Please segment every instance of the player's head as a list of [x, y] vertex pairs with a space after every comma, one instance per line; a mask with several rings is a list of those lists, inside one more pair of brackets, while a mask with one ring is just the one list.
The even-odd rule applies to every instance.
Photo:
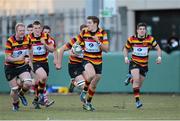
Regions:
[[80, 27], [80, 31], [83, 31], [86, 27], [87, 29], [87, 25], [86, 24], [82, 24]]
[[15, 27], [16, 35], [19, 39], [22, 39], [25, 35], [25, 25], [22, 23], [17, 23]]
[[31, 34], [33, 31], [33, 26], [34, 25], [30, 24], [28, 25], [27, 26], [27, 34]]
[[48, 25], [44, 25], [43, 28], [42, 32], [43, 31], [45, 33], [51, 34], [49, 33], [51, 33], [51, 29]]
[[42, 31], [42, 26], [40, 22], [36, 20], [36, 21], [33, 22], [33, 32], [35, 36], [40, 36]]
[[87, 19], [87, 26], [89, 31], [94, 31], [92, 32], [96, 31], [99, 25], [99, 18], [96, 16], [88, 16]]
[[144, 37], [145, 36], [147, 31], [147, 27], [146, 23], [138, 23], [137, 28], [137, 33], [139, 37]]

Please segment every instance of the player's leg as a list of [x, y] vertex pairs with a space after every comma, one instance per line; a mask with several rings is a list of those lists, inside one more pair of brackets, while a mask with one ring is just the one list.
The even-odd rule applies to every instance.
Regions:
[[141, 84], [140, 75], [140, 69], [139, 68], [135, 68], [131, 70], [132, 77], [133, 81], [133, 84], [132, 84], [134, 96], [136, 103], [136, 107], [138, 108], [142, 107], [142, 104], [140, 100], [140, 88]]
[[126, 79], [124, 81], [125, 86], [129, 85], [130, 81], [131, 83], [132, 76], [129, 72], [126, 76]]
[[89, 86], [87, 95], [86, 104], [88, 108], [89, 106], [90, 111], [94, 111], [96, 109], [92, 106], [91, 102], [96, 90], [97, 85], [101, 77], [102, 69], [102, 64], [98, 65], [93, 65], [93, 66], [95, 70], [96, 75], [95, 76], [91, 82]]
[[48, 65], [46, 62], [45, 64], [39, 63], [34, 63], [33, 66], [33, 68], [35, 72], [35, 77], [39, 80], [36, 80], [35, 85], [35, 97], [33, 101], [33, 106], [34, 104], [35, 109], [40, 109], [39, 102], [44, 102], [44, 94], [43, 96], [44, 89], [46, 85], [45, 86], [47, 79], [47, 78], [49, 71]]
[[46, 86], [46, 82], [48, 77], [47, 78], [47, 74], [46, 71], [42, 68], [41, 67], [37, 69], [36, 72], [36, 76], [37, 76], [39, 80], [38, 79], [38, 84], [37, 93], [40, 94], [40, 99], [41, 97], [40, 101], [42, 98], [42, 101], [44, 97], [43, 94], [44, 90]]
[[19, 103], [18, 90], [18, 85], [16, 79], [16, 77], [14, 78], [9, 81], [9, 85], [11, 89], [10, 95], [12, 99], [13, 111], [18, 111], [19, 109]]
[[89, 87], [88, 90], [86, 102], [86, 109], [92, 111], [96, 110], [95, 109], [92, 105], [92, 103], [91, 102], [96, 90], [97, 85], [101, 77], [101, 74], [96, 74], [96, 75], [91, 82]]
[[5, 65], [4, 68], [6, 78], [9, 84], [10, 90], [11, 88], [10, 95], [12, 99], [13, 111], [18, 111], [19, 107], [19, 102], [18, 91], [19, 85], [18, 87], [17, 79], [18, 71], [15, 69], [11, 67], [9, 67]]
[[21, 90], [20, 89], [18, 95], [21, 100], [22, 104], [25, 106], [29, 105], [28, 104], [27, 100], [24, 95], [30, 88], [32, 84], [32, 80], [30, 72], [24, 72], [20, 74], [19, 77], [21, 81], [22, 85]]
[[86, 63], [84, 67], [85, 69], [85, 71], [83, 73], [84, 79], [85, 77], [85, 82], [84, 87], [80, 95], [80, 98], [81, 102], [85, 102], [86, 100], [85, 101], [86, 97], [86, 94], [88, 90], [90, 84], [92, 80], [95, 76], [96, 73], [95, 72], [94, 66], [90, 63]]
[[81, 90], [85, 89], [84, 88], [85, 80], [82, 74], [81, 74], [77, 76], [76, 76], [74, 80], [74, 85]]
[[55, 103], [55, 101], [53, 100], [49, 100], [48, 95], [48, 93], [46, 88], [44, 88], [44, 93], [43, 91], [44, 98], [44, 102], [40, 101], [39, 103], [44, 106], [49, 107]]
[[30, 86], [30, 91], [33, 95], [35, 92], [35, 83], [37, 79], [35, 74], [31, 68], [30, 72], [32, 79], [33, 77], [31, 88]]
[[69, 93], [73, 93], [74, 89], [75, 86], [76, 88], [76, 83], [74, 78], [71, 78], [70, 81], [69, 90], [68, 88], [69, 92]]

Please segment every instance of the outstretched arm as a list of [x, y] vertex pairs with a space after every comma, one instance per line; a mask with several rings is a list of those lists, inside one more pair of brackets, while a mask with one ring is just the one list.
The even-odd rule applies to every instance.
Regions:
[[59, 70], [62, 68], [62, 60], [64, 52], [65, 51], [69, 50], [68, 49], [67, 47], [66, 49], [66, 45], [64, 45], [60, 48], [59, 52], [58, 61], [56, 65], [56, 69]]
[[155, 48], [157, 51], [157, 58], [156, 63], [159, 64], [161, 63], [162, 59], [162, 51], [159, 45], [158, 44]]
[[127, 64], [129, 64], [128, 54], [128, 50], [125, 46], [123, 49], [124, 58], [124, 62]]

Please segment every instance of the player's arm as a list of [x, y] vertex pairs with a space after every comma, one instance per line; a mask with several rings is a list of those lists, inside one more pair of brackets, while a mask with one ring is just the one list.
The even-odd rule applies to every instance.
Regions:
[[[53, 52], [55, 50], [54, 46], [52, 42], [53, 41], [48, 39], [48, 43], [47, 41], [46, 43], [44, 39], [41, 39], [41, 43], [43, 43], [45, 47], [49, 52]], [[50, 42], [49, 43], [49, 41], [50, 41]]]
[[159, 64], [161, 63], [162, 59], [162, 51], [159, 45], [157, 44], [155, 48], [157, 51], [157, 56], [156, 63]]
[[29, 65], [33, 71], [33, 50], [31, 45], [30, 44], [29, 53], [29, 58], [30, 62], [29, 60]]
[[92, 37], [98, 44], [102, 51], [107, 52], [109, 51], [109, 43], [107, 39], [107, 33], [105, 32], [103, 32], [103, 40], [102, 41], [96, 36], [92, 36]]
[[161, 63], [162, 57], [162, 51], [159, 45], [158, 46], [156, 39], [155, 41], [153, 37], [152, 42], [152, 47], [154, 47], [157, 51], [157, 56], [156, 63], [159, 64]]
[[129, 50], [131, 47], [130, 40], [128, 39], [124, 47], [123, 48], [124, 62], [127, 64], [129, 64], [128, 54]]
[[124, 61], [126, 64], [129, 64], [128, 54], [128, 50], [125, 46], [123, 49]]
[[13, 62], [20, 61], [24, 60], [24, 55], [21, 55], [17, 57], [12, 57], [12, 45], [10, 41], [8, 39], [5, 45], [5, 60], [8, 62]]
[[54, 62], [53, 60], [54, 65], [56, 65], [58, 61], [58, 53], [55, 40], [53, 40], [55, 39], [51, 37], [52, 42], [54, 47], [54, 51], [53, 54]]
[[56, 69], [59, 70], [62, 68], [62, 61], [64, 53], [64, 51], [70, 50], [69, 49], [67, 46], [67, 44], [64, 44], [59, 50], [59, 52], [58, 61], [56, 65]]
[[57, 64], [58, 58], [58, 53], [56, 48], [53, 53], [54, 60], [54, 64]]
[[6, 61], [9, 62], [14, 62], [21, 61], [25, 59], [24, 55], [21, 55], [17, 57], [13, 57], [10, 55], [6, 55], [5, 58]]

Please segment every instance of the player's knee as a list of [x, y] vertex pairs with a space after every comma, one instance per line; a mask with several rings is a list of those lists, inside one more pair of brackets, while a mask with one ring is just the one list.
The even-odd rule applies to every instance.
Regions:
[[92, 81], [95, 77], [96, 75], [95, 74], [91, 74], [89, 77], [89, 80]]
[[97, 81], [101, 79], [101, 75], [97, 74], [96, 75], [96, 79]]
[[32, 79], [27, 79], [29, 78], [23, 80], [23, 87], [30, 89], [29, 88], [31, 87], [32, 83]]
[[18, 93], [18, 86], [14, 86], [16, 87], [12, 87], [11, 90], [11, 94], [9, 95], [13, 95], [12, 96]]
[[96, 84], [91, 84], [91, 87], [94, 91], [96, 88]]
[[40, 76], [42, 77], [38, 80], [41, 80], [42, 83], [46, 83], [47, 77], [48, 76]]
[[138, 77], [134, 77], [131, 79], [133, 79], [135, 83], [140, 81], [140, 78]]

